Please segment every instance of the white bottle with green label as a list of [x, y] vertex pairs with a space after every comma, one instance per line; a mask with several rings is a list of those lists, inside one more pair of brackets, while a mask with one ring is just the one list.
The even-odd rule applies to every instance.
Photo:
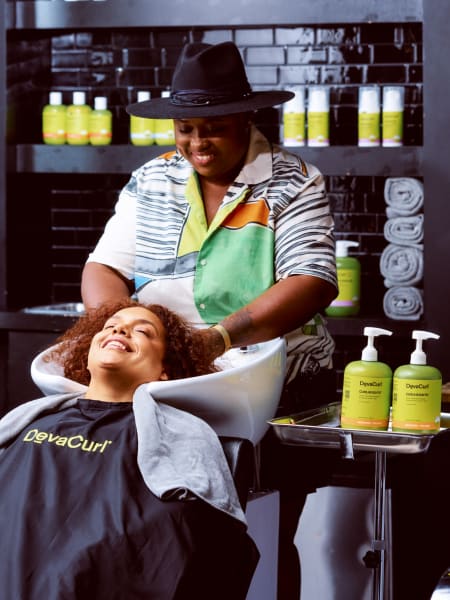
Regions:
[[305, 114], [304, 87], [290, 87], [288, 91], [295, 93], [294, 97], [283, 105], [283, 144], [286, 146], [305, 146]]
[[329, 88], [322, 86], [313, 86], [309, 88], [308, 97], [308, 146], [319, 147], [324, 147], [329, 146], [330, 142], [329, 137]]
[[67, 107], [62, 104], [62, 93], [58, 91], [51, 91], [49, 98], [49, 103], [43, 108], [42, 117], [42, 133], [44, 143], [50, 145], [63, 145], [66, 141], [66, 117]]
[[388, 364], [378, 361], [378, 353], [374, 346], [374, 337], [381, 335], [392, 335], [392, 331], [374, 327], [364, 327], [364, 333], [368, 338], [368, 342], [362, 353], [361, 360], [351, 362], [345, 367], [344, 374], [341, 415], [341, 427], [349, 429], [364, 430], [388, 430], [392, 381], [392, 371]]
[[67, 143], [70, 145], [87, 145], [89, 142], [89, 118], [91, 111], [91, 107], [85, 103], [86, 99], [85, 92], [81, 91], [75, 91], [73, 94], [73, 99], [72, 104], [67, 107]]
[[112, 138], [112, 113], [107, 107], [107, 97], [99, 96], [94, 98], [94, 110], [92, 110], [89, 116], [89, 140], [91, 145], [96, 146], [102, 146], [111, 144]]
[[[130, 141], [135, 146], [148, 146], [154, 144], [155, 130], [155, 119], [140, 117], [134, 115], [130, 115]], [[137, 94], [137, 102], [149, 101], [151, 98], [150, 92], [146, 90], [139, 90]]]
[[380, 91], [378, 86], [364, 86], [359, 89], [358, 118], [358, 145], [362, 147], [371, 147], [380, 145]]
[[[157, 145], [175, 145], [174, 128], [174, 124], [172, 119], [155, 119], [155, 140]], [[170, 97], [170, 91], [163, 91], [160, 97]]]
[[382, 145], [386, 147], [398, 147], [403, 145], [403, 127], [404, 105], [404, 88], [400, 86], [387, 86], [383, 88], [383, 101], [382, 124]]
[[416, 348], [411, 355], [410, 364], [398, 367], [394, 372], [393, 385], [392, 429], [397, 432], [420, 433], [434, 433], [440, 430], [440, 422], [442, 385], [442, 376], [440, 371], [436, 368], [426, 364], [426, 355], [422, 348], [423, 339], [439, 339], [440, 336], [431, 332], [419, 330], [414, 330], [411, 337], [416, 340]]
[[361, 268], [358, 258], [348, 256], [348, 248], [359, 246], [358, 242], [348, 240], [338, 240], [336, 243], [336, 261], [338, 288], [338, 295], [325, 310], [326, 314], [330, 316], [340, 317], [356, 315], [359, 313], [360, 305], [360, 290]]

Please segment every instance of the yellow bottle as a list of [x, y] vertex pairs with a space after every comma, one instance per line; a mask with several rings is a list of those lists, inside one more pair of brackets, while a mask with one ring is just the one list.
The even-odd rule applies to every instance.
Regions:
[[364, 327], [364, 334], [368, 339], [366, 347], [362, 351], [361, 360], [349, 362], [345, 368], [342, 394], [341, 427], [350, 429], [363, 430], [387, 430], [388, 426], [391, 397], [392, 371], [388, 365], [378, 360], [378, 353], [374, 345], [374, 337], [381, 335], [392, 335], [391, 331], [380, 328], [370, 327]]
[[85, 92], [81, 91], [75, 91], [73, 94], [73, 102], [67, 109], [67, 143], [70, 145], [87, 145], [89, 142], [89, 117], [91, 112], [91, 108], [85, 104]]
[[[175, 145], [174, 128], [173, 119], [155, 119], [155, 140], [157, 145]], [[163, 91], [160, 97], [170, 97], [170, 91]]]
[[[131, 115], [130, 118], [130, 140], [133, 145], [138, 146], [148, 146], [154, 144], [155, 126], [155, 120]], [[137, 102], [143, 102], [151, 99], [151, 95], [149, 91], [141, 90], [137, 94]]]
[[416, 340], [416, 349], [412, 352], [409, 364], [400, 366], [394, 371], [393, 383], [392, 431], [422, 434], [420, 433], [437, 433], [440, 428], [442, 374], [437, 368], [427, 365], [426, 355], [422, 348], [423, 339], [439, 339], [439, 335], [428, 331], [414, 330], [411, 337]]
[[329, 89], [323, 86], [313, 86], [309, 89], [308, 106], [308, 146], [315, 147], [325, 147], [330, 145], [329, 132], [330, 125], [329, 112]]
[[66, 141], [66, 117], [67, 107], [62, 104], [62, 92], [54, 91], [50, 92], [49, 103], [44, 107], [42, 115], [42, 134], [44, 143], [50, 145], [63, 145]]
[[295, 96], [283, 105], [283, 144], [286, 146], [305, 146], [305, 117], [304, 94], [304, 88], [299, 86], [300, 87], [290, 88], [290, 91], [294, 92]]
[[107, 98], [103, 96], [94, 98], [94, 110], [91, 111], [89, 117], [89, 140], [92, 146], [102, 146], [111, 144], [112, 138], [112, 113], [107, 108]]

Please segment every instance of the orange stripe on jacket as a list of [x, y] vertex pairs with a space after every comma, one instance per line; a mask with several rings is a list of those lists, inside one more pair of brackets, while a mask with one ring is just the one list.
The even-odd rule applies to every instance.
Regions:
[[222, 224], [223, 227], [234, 229], [242, 228], [251, 223], [256, 223], [267, 227], [269, 215], [269, 209], [264, 199], [261, 199], [256, 201], [245, 204], [238, 205], [234, 211], [226, 218]]

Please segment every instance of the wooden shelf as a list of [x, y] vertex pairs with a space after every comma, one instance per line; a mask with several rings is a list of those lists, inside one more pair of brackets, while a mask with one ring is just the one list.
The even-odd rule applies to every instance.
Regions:
[[[10, 146], [8, 150], [8, 171], [20, 173], [129, 173], [145, 162], [173, 148], [160, 146], [137, 147], [130, 145], [114, 145], [101, 147], [85, 146], [48, 146], [43, 144]], [[325, 148], [287, 148], [291, 151], [299, 155], [306, 161], [318, 166], [325, 175], [392, 176], [422, 176], [423, 148], [413, 146], [397, 148], [362, 148], [350, 146], [337, 146]]]

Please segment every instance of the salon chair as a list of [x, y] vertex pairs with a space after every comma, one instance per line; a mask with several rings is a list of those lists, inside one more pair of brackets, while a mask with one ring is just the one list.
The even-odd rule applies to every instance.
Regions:
[[255, 460], [254, 447], [250, 440], [242, 438], [223, 436], [219, 436], [231, 473], [233, 477], [236, 489], [242, 507], [245, 512], [249, 491], [253, 486], [255, 475]]

